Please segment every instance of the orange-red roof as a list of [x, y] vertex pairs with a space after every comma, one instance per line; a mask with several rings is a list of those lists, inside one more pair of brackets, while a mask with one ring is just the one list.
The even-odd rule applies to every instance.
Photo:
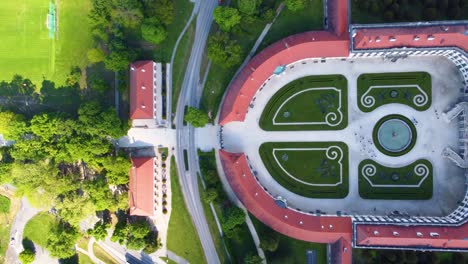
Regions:
[[357, 29], [354, 32], [355, 36], [353, 39], [354, 49], [377, 49], [400, 48], [406, 47], [411, 48], [449, 47], [457, 47], [465, 51], [468, 51], [468, 25], [453, 25], [451, 26], [438, 26], [416, 27], [369, 28]]
[[361, 246], [399, 247], [427, 248], [448, 249], [468, 249], [468, 226], [467, 224], [457, 227], [419, 226], [414, 226], [378, 225], [358, 224], [356, 227], [356, 245]]
[[348, 33], [348, 0], [329, 0], [327, 4], [328, 20], [329, 29], [333, 31], [337, 36], [341, 36]]
[[153, 61], [136, 61], [130, 65], [130, 119], [152, 119], [153, 117]]
[[219, 123], [223, 125], [231, 121], [243, 121], [251, 101], [254, 95], [263, 83], [270, 77], [277, 66], [289, 64], [296, 61], [307, 58], [336, 57], [347, 57], [349, 54], [349, 41], [346, 36], [342, 38], [337, 37], [332, 33], [324, 31], [312, 31], [299, 34], [293, 35], [271, 45], [249, 61], [249, 62], [241, 71], [229, 88], [221, 110], [220, 119]]
[[220, 157], [228, 181], [231, 187], [247, 209], [251, 213], [261, 221], [275, 230], [281, 233], [294, 238], [306, 241], [325, 243], [333, 243], [342, 239], [342, 244], [347, 245], [349, 249], [346, 252], [342, 251], [342, 263], [351, 263], [351, 250], [350, 245], [352, 233], [351, 217], [325, 217], [314, 216], [302, 213], [286, 208], [282, 208], [277, 205], [274, 200], [258, 183], [255, 179], [250, 169], [245, 155], [230, 153], [220, 150]]
[[133, 215], [146, 216], [150, 216], [154, 215], [154, 159], [151, 157], [135, 157], [131, 159], [132, 165], [130, 172], [129, 195], [129, 200], [130, 214]]

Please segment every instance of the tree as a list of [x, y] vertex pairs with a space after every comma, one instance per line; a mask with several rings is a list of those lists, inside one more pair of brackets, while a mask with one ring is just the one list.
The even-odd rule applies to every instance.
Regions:
[[266, 250], [272, 252], [276, 251], [278, 247], [280, 239], [280, 237], [278, 233], [273, 231], [274, 230], [269, 230], [269, 232], [263, 232], [261, 235], [260, 243], [260, 247], [264, 250]]
[[233, 229], [237, 226], [243, 224], [245, 221], [246, 215], [244, 211], [236, 206], [230, 206], [226, 211], [225, 215], [221, 224], [223, 231], [227, 232]]
[[2, 134], [4, 139], [11, 140], [16, 140], [23, 136], [23, 135], [26, 131], [26, 122], [24, 116], [7, 111], [3, 112], [0, 112], [0, 134]]
[[81, 221], [87, 217], [94, 214], [96, 210], [94, 205], [90, 199], [87, 195], [79, 195], [73, 192], [69, 193], [62, 198], [60, 202], [57, 203], [55, 207], [57, 210], [59, 216], [73, 226], [78, 227]]
[[108, 156], [103, 159], [102, 165], [106, 173], [106, 177], [109, 183], [113, 185], [123, 185], [128, 184], [129, 179], [128, 175], [129, 169], [130, 171], [131, 164], [128, 158], [124, 157], [114, 157]]
[[231, 40], [227, 33], [218, 32], [210, 37], [208, 43], [208, 57], [216, 64], [224, 68], [230, 68], [241, 63], [242, 59], [242, 49], [240, 45], [235, 40]]
[[196, 108], [191, 107], [189, 106], [185, 115], [184, 120], [189, 123], [194, 127], [196, 128], [200, 127], [204, 127], [209, 121], [209, 119], [208, 115], [204, 112]]
[[89, 50], [87, 53], [88, 60], [92, 63], [96, 63], [104, 61], [106, 56], [104, 51], [102, 49], [98, 48], [96, 48]]
[[158, 20], [154, 18], [149, 18], [151, 19], [145, 19], [142, 25], [141, 26], [141, 32], [143, 39], [144, 39], [155, 44], [159, 44], [164, 41], [167, 37], [168, 33], [164, 27]]
[[214, 201], [215, 201], [218, 196], [218, 193], [216, 189], [212, 188], [208, 188], [204, 193], [203, 191], [203, 201], [208, 204], [209, 204]]
[[143, 18], [142, 7], [140, 1], [130, 0], [111, 0], [112, 4], [112, 8], [110, 12], [113, 21], [120, 25], [124, 27], [131, 28], [136, 28], [141, 22]]
[[28, 264], [33, 262], [35, 258], [35, 252], [32, 250], [28, 248], [25, 248], [19, 255], [19, 260], [20, 260], [22, 264]]
[[68, 258], [75, 255], [75, 244], [79, 237], [79, 234], [76, 229], [64, 223], [60, 223], [57, 227], [53, 228], [49, 234], [46, 248], [47, 248], [51, 256], [59, 258]]
[[223, 7], [219, 6], [215, 8], [213, 16], [214, 19], [221, 29], [222, 30], [227, 32], [231, 31], [233, 27], [237, 26], [240, 22], [241, 21], [241, 17], [238, 10], [234, 8], [228, 7]]
[[104, 61], [106, 68], [112, 71], [118, 71], [126, 69], [130, 63], [131, 62], [136, 58], [136, 53], [132, 50], [127, 50], [121, 49], [123, 50], [115, 50], [111, 51]]
[[305, 7], [305, 0], [285, 0], [285, 4], [288, 9], [293, 12], [296, 12], [304, 9]]
[[238, 0], [237, 2], [240, 13], [241, 12], [247, 15], [253, 15], [257, 14], [259, 7], [262, 1], [263, 0]]
[[90, 101], [80, 106], [78, 110], [78, 122], [80, 130], [79, 132], [93, 136], [98, 137], [105, 137], [109, 136], [113, 138], [118, 138], [122, 136], [127, 132], [122, 130], [122, 123], [118, 116], [113, 108], [103, 109], [100, 103], [96, 101]]
[[146, 0], [144, 1], [146, 6], [145, 10], [146, 10], [148, 14], [146, 17], [155, 17], [159, 19], [164, 25], [168, 25], [173, 23], [174, 15], [174, 1], [170, 0]]
[[93, 229], [89, 229], [87, 232], [88, 234], [92, 236], [97, 240], [104, 240], [106, 237], [108, 233], [107, 234], [107, 230], [110, 226], [110, 224], [106, 223], [105, 223], [101, 221], [101, 222], [96, 223]]

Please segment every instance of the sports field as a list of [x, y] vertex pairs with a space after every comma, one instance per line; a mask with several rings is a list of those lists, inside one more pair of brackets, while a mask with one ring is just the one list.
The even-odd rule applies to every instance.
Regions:
[[359, 76], [357, 88], [358, 92], [358, 105], [360, 110], [364, 112], [369, 112], [385, 104], [396, 103], [407, 105], [419, 111], [427, 110], [431, 105], [432, 100], [431, 85], [431, 74], [424, 72], [403, 72], [399, 73], [383, 73], [363, 74]]
[[274, 179], [285, 188], [293, 192], [306, 197], [319, 198], [344, 198], [348, 192], [348, 148], [346, 144], [342, 142], [269, 142], [261, 145], [259, 150], [261, 158], [265, 166]]
[[365, 199], [378, 199], [401, 200], [423, 200], [432, 198], [433, 188], [433, 172], [432, 165], [429, 161], [424, 159], [418, 160], [408, 165], [400, 167], [387, 167], [369, 159], [362, 161], [359, 165], [358, 173], [359, 177], [359, 192], [361, 197]]
[[92, 44], [92, 40], [88, 24], [87, 16], [90, 6], [90, 0], [77, 0], [61, 1], [56, 6], [57, 32], [55, 39], [49, 38], [49, 31], [46, 25], [47, 15], [49, 11], [50, 0], [17, 0], [15, 1], [3, 1], [0, 10], [0, 34], [2, 39], [0, 47], [0, 80], [11, 80], [14, 74], [18, 74], [30, 79], [38, 85], [44, 77], [62, 85], [72, 66], [84, 67], [86, 63], [86, 53]]
[[322, 76], [309, 76], [295, 80], [283, 87], [270, 99], [263, 112], [259, 122], [261, 128], [268, 131], [307, 130], [339, 130], [347, 127], [347, 81], [345, 77], [341, 75], [324, 75]]

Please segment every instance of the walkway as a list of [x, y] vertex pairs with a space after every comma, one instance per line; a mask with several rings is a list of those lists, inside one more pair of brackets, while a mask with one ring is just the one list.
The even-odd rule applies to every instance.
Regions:
[[[341, 211], [350, 214], [386, 214], [390, 211], [396, 210], [414, 215], [445, 215], [453, 211], [457, 206], [457, 201], [464, 197], [464, 172], [441, 157], [442, 150], [447, 146], [458, 148], [458, 136], [455, 122], [447, 125], [438, 114], [458, 100], [461, 81], [458, 71], [452, 63], [443, 57], [411, 57], [394, 63], [377, 59], [349, 60], [345, 61], [328, 59], [325, 63], [313, 64], [310, 60], [306, 66], [297, 63], [293, 71], [289, 69], [279, 77], [273, 77], [261, 92], [257, 94], [254, 108], [250, 109], [244, 122], [232, 122], [223, 127], [223, 135], [225, 150], [232, 152], [243, 152], [247, 154], [262, 184], [274, 195], [280, 195], [287, 200], [289, 206], [307, 211], [321, 210], [331, 214]], [[334, 199], [318, 199], [304, 198], [285, 189], [274, 181], [262, 163], [258, 151], [259, 146], [264, 142], [277, 141], [337, 141], [342, 140], [349, 146], [350, 166], [349, 196], [338, 201]], [[343, 74], [348, 80], [348, 107], [349, 119], [347, 128], [340, 131], [308, 131], [266, 132], [259, 128], [258, 121], [264, 107], [273, 94], [290, 81], [310, 74]], [[424, 201], [385, 201], [361, 199], [358, 193], [357, 168], [360, 161], [369, 157], [376, 154], [376, 160], [389, 165], [401, 165], [418, 158], [428, 158], [434, 166], [434, 193], [432, 199]], [[431, 74], [433, 87], [433, 101], [430, 109], [421, 113], [402, 105], [383, 106], [370, 113], [363, 113], [356, 107], [356, 79], [361, 73], [382, 72], [397, 72], [400, 71], [426, 71]], [[363, 136], [363, 142], [372, 141], [372, 125], [383, 116], [391, 113], [400, 113], [418, 120], [426, 120], [415, 125], [418, 131], [418, 141], [412, 151], [403, 157], [390, 158], [379, 153], [372, 144], [363, 144], [359, 142]]]

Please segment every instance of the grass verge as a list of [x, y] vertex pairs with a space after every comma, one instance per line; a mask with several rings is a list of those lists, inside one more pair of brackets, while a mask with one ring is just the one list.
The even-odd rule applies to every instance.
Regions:
[[[361, 162], [358, 167], [359, 178], [358, 182], [359, 186], [359, 193], [362, 198], [367, 199], [402, 200], [425, 200], [431, 198], [433, 193], [433, 175], [432, 164], [427, 160], [418, 160], [406, 166], [395, 168], [383, 166], [372, 160], [367, 159]], [[386, 187], [386, 185], [419, 185], [419, 187]], [[426, 177], [423, 182], [424, 175]]]
[[[78, 252], [78, 264], [92, 264], [94, 263], [88, 255], [87, 257], [87, 255], [80, 252]], [[107, 262], [105, 263], [107, 264]]]
[[94, 243], [93, 246], [93, 251], [96, 257], [100, 260], [107, 264], [117, 264], [119, 263], [106, 252], [96, 243]]
[[48, 235], [54, 227], [58, 225], [58, 222], [54, 216], [46, 212], [41, 212], [29, 220], [26, 225], [24, 231], [24, 239], [28, 239], [32, 241], [42, 247], [46, 248], [48, 237]]
[[[11, 225], [13, 222], [17, 212], [20, 206], [20, 203], [18, 199], [14, 198], [13, 193], [7, 193], [2, 190], [2, 194], [0, 197], [3, 200], [8, 199], [8, 202], [4, 201], [4, 205], [8, 205], [8, 211], [0, 212], [0, 263], [5, 263], [5, 257], [8, 246], [10, 241], [10, 237]], [[5, 196], [2, 195], [5, 194]]]
[[250, 214], [250, 217], [261, 240], [264, 235], [270, 237], [275, 236], [279, 240], [277, 249], [273, 252], [265, 250], [265, 252], [267, 263], [275, 264], [288, 263], [307, 263], [307, 251], [311, 250], [315, 250], [317, 254], [317, 264], [327, 264], [327, 244], [314, 243], [298, 240], [292, 238], [276, 232], [267, 226]]
[[177, 108], [177, 103], [182, 86], [185, 73], [190, 57], [192, 45], [195, 37], [196, 25], [196, 16], [194, 18], [181, 40], [177, 49], [173, 65], [172, 66], [172, 113], [174, 113]]
[[346, 144], [341, 142], [269, 142], [261, 145], [259, 151], [262, 161], [274, 180], [287, 189], [295, 193], [306, 197], [317, 198], [343, 198], [347, 196], [349, 187], [348, 173], [349, 169], [348, 164], [348, 148]]
[[259, 124], [262, 129], [269, 131], [302, 130], [340, 130], [346, 128], [347, 124], [347, 81], [345, 77], [341, 75], [318, 75], [316, 76], [309, 76], [295, 80], [287, 84], [274, 94], [265, 107], [260, 118]]
[[[216, 189], [218, 194], [216, 199], [212, 202], [216, 213], [221, 223], [222, 223], [225, 216], [225, 212], [229, 207], [234, 206], [230, 201], [224, 191], [223, 187], [216, 169], [215, 151], [205, 152], [198, 151], [200, 167], [202, 174], [208, 189]], [[236, 231], [232, 237], [224, 236], [223, 239], [230, 257], [232, 263], [243, 263], [245, 256], [250, 255], [257, 255], [256, 247], [247, 225], [246, 222], [236, 227]], [[219, 234], [212, 211], [205, 202], [205, 211], [212, 235]], [[214, 237], [215, 244], [217, 244], [218, 255], [222, 255], [227, 257], [221, 241], [217, 241], [221, 238], [216, 239]], [[218, 252], [222, 250], [222, 254]]]
[[171, 158], [171, 168], [170, 170], [172, 198], [171, 202], [172, 206], [172, 211], [169, 223], [167, 243], [167, 247], [178, 255], [184, 258], [191, 263], [206, 263], [204, 253], [197, 233], [193, 224], [192, 219], [187, 209], [182, 193], [178, 177], [177, 168], [173, 155]]

